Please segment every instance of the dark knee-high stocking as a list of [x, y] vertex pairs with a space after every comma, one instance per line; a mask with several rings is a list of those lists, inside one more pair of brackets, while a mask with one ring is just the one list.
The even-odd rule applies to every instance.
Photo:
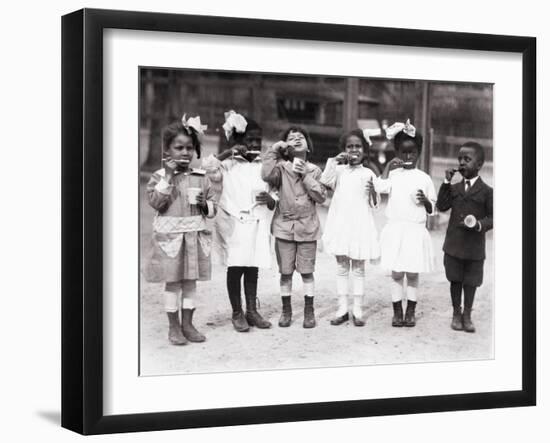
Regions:
[[462, 283], [460, 282], [451, 282], [450, 287], [450, 291], [453, 309], [456, 311], [460, 311], [461, 310], [462, 288]]
[[232, 314], [232, 322], [235, 329], [240, 332], [248, 331], [249, 327], [242, 310], [241, 289], [241, 278], [244, 272], [244, 267], [232, 267], [227, 267], [227, 289], [233, 313]]
[[477, 287], [464, 285], [464, 301], [463, 324], [464, 330], [467, 332], [475, 332], [475, 327], [471, 320], [471, 313], [474, 301], [475, 293]]
[[453, 315], [451, 325], [452, 330], [463, 330], [462, 317], [461, 301], [462, 297], [462, 289], [463, 287], [461, 282], [451, 282], [450, 286], [450, 290], [453, 309]]
[[258, 267], [246, 267], [244, 271], [244, 287], [246, 302], [246, 320], [250, 326], [255, 326], [262, 329], [266, 329], [270, 327], [271, 323], [263, 318], [257, 310], [257, 291], [258, 271]]

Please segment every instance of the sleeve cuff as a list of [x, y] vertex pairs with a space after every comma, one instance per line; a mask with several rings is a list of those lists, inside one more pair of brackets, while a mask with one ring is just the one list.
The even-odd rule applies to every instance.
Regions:
[[174, 186], [169, 183], [163, 178], [161, 178], [161, 180], [156, 184], [155, 189], [157, 191], [162, 194], [166, 195], [170, 195], [173, 187]]
[[302, 182], [306, 185], [307, 183], [307, 187], [311, 187], [312, 183], [310, 182], [313, 180], [311, 176], [307, 174], [305, 174], [302, 179]]

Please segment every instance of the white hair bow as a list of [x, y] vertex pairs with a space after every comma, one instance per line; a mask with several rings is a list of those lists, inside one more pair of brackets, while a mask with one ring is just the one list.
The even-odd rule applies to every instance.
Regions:
[[406, 123], [397, 122], [392, 125], [386, 129], [386, 136], [388, 140], [393, 139], [399, 132], [403, 132], [411, 137], [415, 137], [416, 132], [416, 128], [410, 123], [410, 119], [406, 119]]
[[204, 134], [204, 132], [207, 128], [207, 125], [202, 125], [200, 120], [200, 116], [193, 117], [188, 119], [186, 119], [186, 114], [184, 114], [182, 118], [182, 124], [186, 129], [187, 130], [193, 129], [197, 134]]
[[369, 129], [367, 128], [362, 130], [363, 134], [363, 135], [369, 146], [370, 146], [374, 145], [370, 137], [373, 136], [380, 136], [381, 134], [381, 130], [379, 129]]
[[222, 127], [224, 129], [227, 140], [229, 140], [231, 136], [234, 128], [237, 133], [243, 133], [246, 131], [247, 123], [246, 119], [242, 115], [237, 113], [233, 110], [224, 113], [225, 122]]

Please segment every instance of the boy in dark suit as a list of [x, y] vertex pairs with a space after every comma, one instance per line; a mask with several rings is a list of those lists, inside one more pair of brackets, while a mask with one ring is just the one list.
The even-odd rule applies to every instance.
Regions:
[[[482, 284], [485, 255], [485, 233], [493, 227], [493, 189], [482, 181], [478, 174], [484, 162], [484, 151], [481, 145], [475, 142], [466, 142], [460, 149], [458, 154], [459, 168], [445, 170], [445, 180], [439, 191], [436, 206], [441, 212], [451, 209], [451, 213], [443, 247], [444, 253], [444, 265], [447, 278], [450, 282], [450, 289], [453, 308], [452, 329], [470, 332], [476, 332], [471, 319], [471, 314], [476, 288]], [[465, 179], [455, 184], [451, 184], [452, 177], [457, 170]], [[462, 290], [464, 293], [464, 312], [461, 311]]]

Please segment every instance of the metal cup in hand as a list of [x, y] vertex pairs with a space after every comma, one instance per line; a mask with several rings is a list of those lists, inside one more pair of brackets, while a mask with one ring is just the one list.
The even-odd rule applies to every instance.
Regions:
[[464, 219], [464, 224], [469, 228], [474, 228], [477, 224], [477, 220], [475, 216], [470, 214], [471, 215], [467, 215]]

